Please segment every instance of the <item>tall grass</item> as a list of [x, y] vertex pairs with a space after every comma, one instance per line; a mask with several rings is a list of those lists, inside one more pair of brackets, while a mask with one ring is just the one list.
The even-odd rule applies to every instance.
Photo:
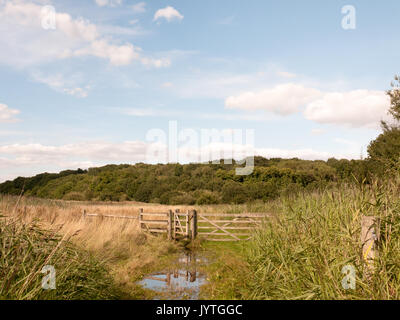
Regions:
[[[83, 208], [91, 213], [115, 214], [136, 216], [139, 208], [135, 206], [61, 202], [30, 198], [23, 198], [0, 196], [0, 214], [7, 216], [1, 220], [0, 245], [0, 274], [7, 275], [0, 279], [0, 284], [5, 291], [0, 291], [0, 298], [23, 299], [40, 299], [44, 298], [77, 299], [104, 299], [115, 296], [114, 291], [102, 284], [107, 279], [113, 279], [110, 283], [119, 288], [118, 295], [127, 298], [142, 298], [142, 292], [135, 283], [145, 273], [151, 270], [164, 257], [176, 250], [176, 245], [165, 241], [161, 238], [139, 232], [138, 220], [82, 217]], [[51, 254], [51, 263], [56, 263], [57, 281], [62, 286], [64, 274], [69, 280], [70, 291], [62, 287], [54, 291], [43, 292], [38, 282], [43, 276], [40, 272], [43, 264]], [[29, 289], [16, 293], [26, 280], [30, 284]], [[80, 295], [74, 290], [75, 286], [80, 287]], [[11, 292], [3, 288], [15, 288]]]
[[[400, 181], [396, 179], [389, 182], [376, 182], [370, 186], [343, 186], [336, 191], [326, 191], [281, 199], [280, 213], [255, 234], [254, 240], [247, 245], [245, 255], [249, 267], [242, 276], [246, 278], [247, 288], [240, 298], [251, 299], [400, 299]], [[361, 219], [363, 215], [380, 217], [381, 223], [381, 236], [379, 248], [379, 256], [376, 260], [373, 275], [367, 272], [365, 263], [362, 258], [362, 247], [360, 237]], [[347, 265], [353, 266], [356, 271], [356, 290], [345, 290], [342, 285], [343, 274], [341, 269]]]
[[[114, 299], [118, 298], [120, 294], [108, 273], [104, 265], [88, 253], [74, 246], [66, 237], [62, 238], [52, 232], [44, 230], [35, 223], [25, 223], [17, 219], [11, 219], [1, 216], [0, 221], [0, 299]], [[43, 266], [52, 265], [56, 272], [56, 289], [44, 290], [41, 285], [42, 279], [45, 275], [41, 273]]]

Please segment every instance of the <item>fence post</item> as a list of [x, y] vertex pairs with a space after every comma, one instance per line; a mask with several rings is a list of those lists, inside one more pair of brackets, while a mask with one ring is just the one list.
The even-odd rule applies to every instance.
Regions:
[[82, 218], [86, 218], [86, 211], [87, 210], [83, 209]]
[[366, 262], [367, 266], [368, 273], [373, 271], [374, 265], [374, 261], [378, 255], [377, 247], [379, 238], [379, 218], [371, 216], [363, 216], [361, 222], [361, 239], [363, 259]]
[[170, 210], [169, 211], [167, 214], [168, 220], [168, 224], [167, 228], [168, 228], [167, 232], [168, 236], [168, 240], [172, 240], [174, 236], [173, 231], [174, 226], [173, 223], [173, 212], [174, 211]]
[[188, 209], [186, 212], [186, 222], [185, 220], [186, 224], [186, 238], [189, 239], [190, 239], [190, 215], [191, 217], [190, 212]]
[[196, 210], [192, 210], [191, 228], [191, 236], [192, 240], [195, 240], [197, 235], [197, 212]]
[[144, 210], [145, 209], [141, 208], [139, 210], [139, 223], [140, 231], [142, 231], [143, 227], [143, 214]]
[[174, 238], [177, 239], [176, 232], [179, 227], [179, 222], [180, 222], [179, 220], [180, 218], [178, 214], [180, 213], [180, 209], [175, 209], [174, 220]]

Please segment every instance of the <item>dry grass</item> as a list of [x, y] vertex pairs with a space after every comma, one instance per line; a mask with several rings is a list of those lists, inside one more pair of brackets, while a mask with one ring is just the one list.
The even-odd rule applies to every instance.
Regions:
[[[9, 219], [16, 219], [22, 223], [28, 224], [33, 223], [39, 223], [40, 227], [46, 230], [55, 231], [62, 236], [70, 238], [72, 242], [80, 247], [93, 253], [101, 260], [107, 264], [114, 279], [131, 297], [140, 297], [135, 290], [140, 289], [134, 284], [143, 274], [150, 271], [170, 255], [177, 250], [177, 246], [161, 238], [141, 233], [139, 229], [138, 219], [122, 219], [89, 217], [83, 218], [83, 209], [90, 213], [120, 215], [137, 217], [141, 206], [137, 205], [117, 204], [106, 204], [96, 203], [92, 205], [88, 203], [66, 202], [26, 198], [21, 198], [5, 196], [0, 196], [0, 212]], [[159, 211], [164, 209], [148, 206], [145, 211]]]

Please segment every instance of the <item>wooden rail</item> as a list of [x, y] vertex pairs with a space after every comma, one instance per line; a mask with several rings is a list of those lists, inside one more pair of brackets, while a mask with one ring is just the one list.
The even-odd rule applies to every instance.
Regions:
[[138, 219], [141, 230], [152, 233], [159, 233], [166, 234], [169, 240], [174, 240], [187, 239], [192, 240], [199, 238], [209, 241], [240, 241], [252, 239], [252, 231], [260, 227], [263, 220], [271, 216], [267, 214], [254, 214], [250, 213], [236, 214], [228, 214], [199, 213], [195, 210], [188, 210], [185, 212], [180, 212], [178, 208], [175, 211], [169, 210], [165, 212], [144, 212], [144, 209], [140, 209], [138, 217], [128, 216], [110, 215], [88, 214], [84, 209], [83, 216], [87, 217], [117, 218], [124, 219]]
[[252, 237], [252, 231], [258, 228], [262, 225], [263, 220], [271, 216], [268, 214], [253, 213], [233, 214], [223, 214], [201, 213], [198, 216], [199, 220], [198, 229], [200, 230], [199, 237], [201, 237], [208, 241], [239, 241], [250, 240]]

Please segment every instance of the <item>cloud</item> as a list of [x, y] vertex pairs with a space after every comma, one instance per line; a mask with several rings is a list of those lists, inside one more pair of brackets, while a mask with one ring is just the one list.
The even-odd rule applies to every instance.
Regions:
[[284, 71], [277, 71], [277, 75], [282, 78], [290, 79], [292, 78], [296, 78], [297, 76], [296, 74]]
[[169, 22], [173, 21], [174, 20], [181, 20], [185, 17], [179, 13], [176, 9], [170, 6], [165, 7], [167, 8], [160, 9], [155, 13], [154, 18], [153, 20], [156, 21], [164, 18], [166, 20]]
[[15, 118], [16, 115], [20, 113], [20, 111], [15, 109], [10, 109], [7, 105], [3, 104], [0, 103], [0, 122], [14, 122], [18, 119]]
[[328, 152], [318, 151], [310, 148], [302, 149], [289, 150], [285, 149], [271, 148], [262, 148], [256, 150], [256, 155], [262, 156], [268, 158], [297, 158], [307, 160], [327, 160], [332, 157], [335, 157], [340, 159], [345, 158], [350, 159], [357, 158], [358, 155], [354, 154], [341, 154]]
[[360, 127], [377, 128], [381, 120], [385, 120], [389, 119], [387, 112], [390, 105], [389, 97], [383, 91], [358, 90], [353, 91], [325, 93], [323, 96], [308, 104], [304, 112], [305, 118], [315, 122], [327, 124], [335, 124], [344, 125], [352, 127]]
[[137, 14], [146, 12], [146, 3], [144, 2], [140, 2], [136, 4], [131, 6], [132, 9], [134, 14]]
[[223, 25], [231, 25], [235, 19], [235, 16], [233, 15], [231, 16], [226, 17], [219, 21], [218, 20], [218, 24]]
[[143, 65], [148, 66], [159, 68], [164, 67], [168, 67], [172, 64], [171, 63], [170, 59], [166, 58], [159, 59], [149, 58], [142, 58], [141, 61]]
[[250, 121], [259, 122], [270, 121], [274, 118], [270, 115], [262, 114], [254, 114], [232, 113], [217, 113], [197, 112], [193, 111], [186, 115], [180, 110], [172, 110], [145, 108], [110, 108], [111, 111], [117, 112], [121, 114], [136, 117], [149, 117], [177, 119], [183, 118], [188, 119], [188, 118], [210, 120], [238, 121]]
[[44, 75], [38, 72], [33, 72], [31, 76], [34, 81], [45, 84], [55, 91], [63, 93], [81, 98], [86, 98], [88, 95], [90, 89], [90, 85], [79, 86], [75, 83], [80, 82], [80, 75], [70, 75], [67, 77], [59, 73], [58, 74]]
[[99, 142], [89, 142], [56, 146], [48, 146], [40, 144], [16, 144], [0, 146], [0, 154], [6, 154], [15, 156], [17, 161], [24, 164], [37, 164], [43, 161], [54, 161], [58, 162], [73, 158], [87, 158], [84, 160], [106, 160], [113, 161], [117, 160], [134, 162], [137, 161], [143, 161], [147, 143], [138, 141], [127, 141], [121, 143]]
[[[76, 57], [90, 56], [108, 60], [112, 65], [119, 66], [127, 65], [135, 61], [145, 61], [147, 65], [151, 65], [151, 58], [143, 57], [141, 48], [135, 46], [130, 43], [121, 43], [112, 37], [101, 33], [102, 28], [82, 18], [73, 19], [68, 13], [55, 12], [55, 29], [44, 29], [41, 24], [49, 17], [43, 15], [42, 6], [24, 1], [12, 2], [0, 2], [0, 36], [0, 61], [5, 64], [22, 67]], [[156, 61], [152, 64], [164, 66], [167, 64], [160, 64]]]
[[373, 129], [378, 128], [381, 120], [387, 121], [391, 119], [387, 113], [390, 105], [390, 100], [384, 91], [377, 91], [364, 89], [340, 92], [327, 92], [301, 84], [289, 83], [278, 85], [274, 87], [255, 91], [245, 91], [236, 95], [232, 95], [225, 99], [225, 107], [228, 109], [237, 109], [249, 111], [261, 110], [284, 116], [296, 113], [302, 112], [305, 119], [322, 124], [331, 124], [357, 128], [363, 127]]
[[122, 4], [122, 0], [95, 0], [96, 4], [101, 7], [106, 6], [114, 7], [118, 6]]
[[264, 110], [276, 113], [282, 115], [287, 115], [295, 113], [299, 111], [301, 107], [314, 100], [322, 94], [319, 90], [312, 88], [308, 88], [298, 84], [289, 83], [275, 86], [275, 87], [256, 92], [248, 91], [235, 96], [228, 97], [225, 101], [225, 106], [229, 109], [256, 110]]

